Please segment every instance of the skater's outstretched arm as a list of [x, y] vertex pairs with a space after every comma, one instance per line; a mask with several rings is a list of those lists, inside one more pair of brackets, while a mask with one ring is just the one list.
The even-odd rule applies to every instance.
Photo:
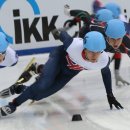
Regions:
[[113, 104], [117, 109], [123, 109], [122, 105], [118, 102], [114, 96], [113, 92], [112, 91], [111, 75], [111, 73], [109, 67], [108, 66], [104, 68], [101, 70], [103, 80], [107, 95], [107, 97], [110, 108], [111, 109], [113, 108]]

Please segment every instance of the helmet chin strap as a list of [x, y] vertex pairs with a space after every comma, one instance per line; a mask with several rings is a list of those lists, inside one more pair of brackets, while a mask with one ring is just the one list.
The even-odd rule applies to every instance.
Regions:
[[89, 60], [87, 56], [86, 54], [85, 56], [86, 60], [90, 61]]
[[108, 38], [109, 38], [107, 35], [106, 40], [109, 44]]
[[5, 59], [5, 54], [0, 54], [2, 56], [2, 60], [1, 58], [0, 62], [3, 62]]
[[108, 39], [109, 39], [108, 35], [106, 38], [106, 40], [109, 44], [111, 47], [111, 45]]

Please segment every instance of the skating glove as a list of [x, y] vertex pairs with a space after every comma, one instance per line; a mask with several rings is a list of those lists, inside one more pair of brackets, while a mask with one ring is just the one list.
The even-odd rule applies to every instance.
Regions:
[[117, 101], [113, 94], [108, 94], [107, 97], [109, 105], [111, 110], [113, 109], [113, 105], [118, 109], [123, 109], [122, 105]]
[[120, 70], [115, 70], [115, 74], [116, 86], [120, 86], [119, 87], [123, 85], [130, 85], [130, 83], [125, 80], [120, 76], [119, 71]]
[[70, 6], [66, 4], [64, 7], [64, 14], [68, 16], [70, 16]]

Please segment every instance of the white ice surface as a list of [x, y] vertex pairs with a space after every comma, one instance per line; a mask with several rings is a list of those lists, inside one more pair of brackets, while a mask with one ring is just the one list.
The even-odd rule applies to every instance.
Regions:
[[[104, 87], [101, 76], [100, 71], [84, 71], [82, 72], [65, 86], [62, 90], [52, 96], [35, 103], [29, 106], [30, 101], [27, 102], [21, 105], [14, 114], [7, 116], [9, 117], [0, 118], [0, 130], [81, 130], [130, 130], [130, 86], [124, 86], [119, 88], [115, 85], [115, 81], [113, 73], [113, 62], [110, 67], [112, 72], [113, 86], [113, 91], [118, 101], [124, 106], [124, 110], [115, 110], [117, 109], [110, 110], [108, 104]], [[0, 90], [8, 87], [15, 82], [22, 71], [26, 65], [33, 56], [25, 56], [19, 58], [19, 62], [16, 66], [0, 69]], [[123, 55], [123, 60], [121, 66], [121, 71], [120, 69], [122, 75], [126, 80], [130, 81], [130, 62], [128, 57]], [[45, 63], [48, 57], [48, 53], [43, 55], [34, 55], [39, 63]], [[81, 114], [83, 121], [71, 121], [73, 114]], [[0, 99], [0, 106], [6, 105], [10, 101], [17, 95], [7, 99]], [[35, 80], [33, 79], [26, 84], [28, 85], [30, 84]]]

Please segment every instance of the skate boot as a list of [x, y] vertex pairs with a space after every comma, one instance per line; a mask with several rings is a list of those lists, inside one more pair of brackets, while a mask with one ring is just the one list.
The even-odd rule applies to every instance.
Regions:
[[10, 102], [9, 104], [0, 108], [0, 117], [6, 116], [13, 113], [16, 109], [16, 106], [12, 105], [14, 104]]
[[19, 94], [23, 92], [25, 90], [26, 86], [21, 84], [13, 84], [12, 86], [1, 91], [0, 92], [0, 98], [6, 98], [11, 96], [15, 94]]

